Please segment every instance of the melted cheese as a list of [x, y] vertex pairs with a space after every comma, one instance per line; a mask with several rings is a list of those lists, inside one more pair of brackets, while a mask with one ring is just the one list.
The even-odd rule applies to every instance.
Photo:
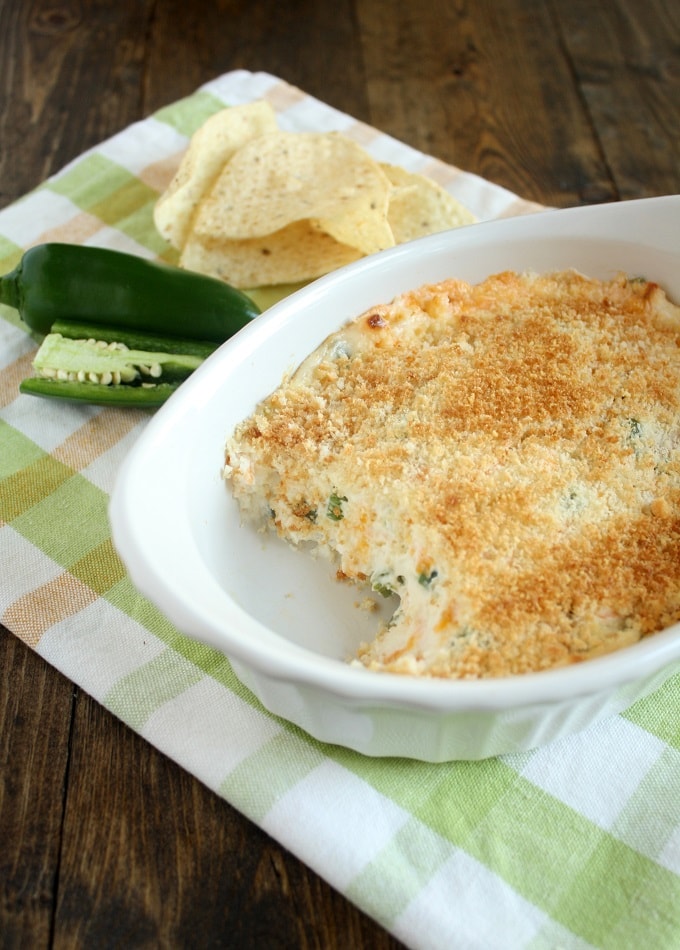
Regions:
[[471, 678], [517, 674], [572, 663], [625, 646], [680, 619], [680, 368], [678, 358], [680, 312], [654, 283], [620, 277], [605, 283], [570, 272], [539, 276], [505, 272], [474, 286], [454, 279], [421, 288], [368, 311], [330, 337], [227, 441], [224, 472], [246, 518], [273, 529], [294, 545], [306, 544], [337, 562], [339, 576], [400, 598], [392, 619], [354, 659], [372, 669], [427, 676]]

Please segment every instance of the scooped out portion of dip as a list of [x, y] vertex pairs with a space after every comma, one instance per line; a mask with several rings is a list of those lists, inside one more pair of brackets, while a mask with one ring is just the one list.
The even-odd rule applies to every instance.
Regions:
[[247, 521], [335, 561], [339, 577], [395, 597], [395, 613], [353, 660], [371, 669], [420, 676], [466, 678], [497, 677], [567, 665], [621, 648], [680, 620], [680, 310], [654, 282], [622, 275], [604, 282], [570, 271], [540, 275], [503, 272], [475, 285], [453, 279], [420, 288], [371, 309], [332, 335], [227, 438], [224, 475]]

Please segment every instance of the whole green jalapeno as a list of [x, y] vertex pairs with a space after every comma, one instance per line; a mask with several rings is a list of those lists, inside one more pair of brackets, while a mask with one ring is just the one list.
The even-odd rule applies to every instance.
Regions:
[[49, 242], [26, 251], [15, 270], [0, 277], [0, 302], [15, 308], [28, 327], [45, 337], [33, 363], [38, 375], [20, 383], [21, 392], [105, 404], [153, 406], [162, 403], [213, 350], [260, 313], [258, 306], [244, 293], [219, 280], [110, 249]]

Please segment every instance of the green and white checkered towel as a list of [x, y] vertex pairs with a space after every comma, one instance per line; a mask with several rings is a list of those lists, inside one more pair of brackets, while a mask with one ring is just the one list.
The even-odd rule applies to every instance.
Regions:
[[[421, 948], [655, 948], [680, 947], [680, 675], [628, 711], [575, 736], [530, 753], [483, 761], [433, 765], [397, 759], [379, 760], [320, 743], [267, 713], [236, 679], [225, 657], [184, 637], [134, 589], [111, 543], [106, 507], [118, 467], [149, 418], [141, 412], [57, 404], [18, 394], [18, 382], [30, 373], [35, 344], [9, 308], [0, 308], [0, 618], [10, 630], [127, 724], [245, 814], [409, 946]], [[266, 97], [276, 106], [282, 127], [294, 130], [343, 130], [379, 158], [431, 175], [460, 198], [481, 220], [518, 213], [535, 208], [503, 189], [434, 160], [338, 112], [269, 75], [239, 71], [225, 75], [91, 150], [0, 215], [0, 273], [12, 268], [28, 245], [55, 239], [114, 247], [149, 257], [168, 254], [151, 221], [154, 202], [171, 177], [190, 136], [208, 115], [225, 105]]]

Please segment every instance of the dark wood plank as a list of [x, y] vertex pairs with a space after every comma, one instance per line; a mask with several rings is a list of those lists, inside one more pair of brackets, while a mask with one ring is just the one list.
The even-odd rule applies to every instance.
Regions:
[[69, 737], [74, 689], [72, 684], [52, 670], [33, 652], [0, 625], [0, 944], [3, 948], [47, 946], [50, 938], [60, 854], [63, 805], [66, 797]]
[[152, 0], [141, 0], [133, 4], [121, 4], [111, 0], [100, 0], [86, 6], [74, 2], [26, 4], [4, 0], [0, 5], [2, 31], [0, 67], [0, 207], [21, 196], [86, 149], [138, 119], [143, 105], [143, 81], [147, 28], [153, 5]]
[[643, 4], [633, 0], [612, 3], [607, 0], [557, 0], [554, 4], [577, 81], [587, 107], [603, 158], [617, 187], [617, 195], [621, 199], [680, 193], [680, 4], [675, 0], [649, 0]]
[[573, 79], [569, 60], [562, 47], [549, 6], [541, 2], [516, 2], [512, 0], [483, 0], [425, 5], [405, 4], [394, 7], [388, 18], [379, 4], [368, 1], [358, 3], [372, 119], [380, 128], [441, 159], [480, 175], [530, 199], [559, 207], [615, 198], [616, 190], [594, 139], [590, 120]]
[[[369, 119], [365, 89], [362, 46], [358, 41], [354, 0], [337, 0], [332, 4], [301, 0], [288, 4], [275, 0], [260, 0], [253, 4], [220, 2], [189, 4], [181, 0], [168, 0], [158, 5], [149, 44], [149, 60], [146, 106], [149, 111], [183, 96], [203, 82], [234, 69], [269, 72], [334, 106], [363, 120]], [[174, 68], [168, 69], [167, 56], [171, 50]], [[382, 16], [387, 6], [381, 2]]]

